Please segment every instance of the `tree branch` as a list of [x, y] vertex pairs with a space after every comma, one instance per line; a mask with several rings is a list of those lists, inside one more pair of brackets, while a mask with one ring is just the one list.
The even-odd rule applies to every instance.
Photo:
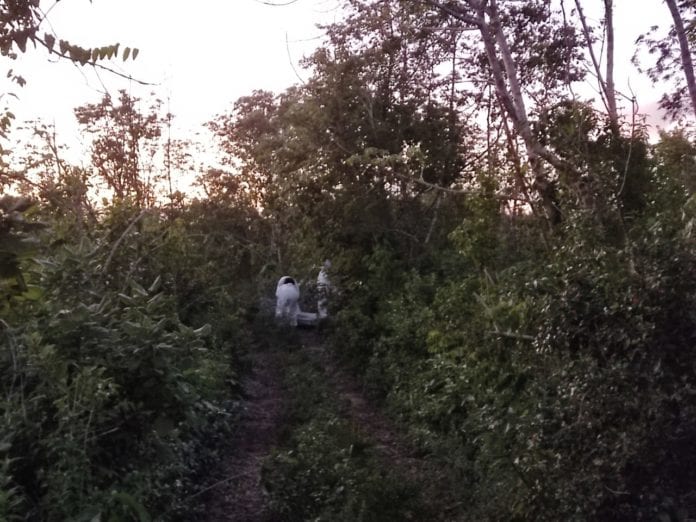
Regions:
[[[391, 173], [401, 179], [415, 183], [437, 191], [458, 195], [481, 195], [485, 193], [481, 190], [461, 189], [455, 189], [435, 184], [428, 182], [421, 178], [417, 178], [395, 172]], [[527, 201], [517, 196], [501, 194], [492, 194], [489, 196], [502, 201], [509, 201], [513, 200], [520, 201]]]
[[689, 94], [694, 112], [696, 115], [696, 81], [689, 43], [684, 26], [683, 20], [679, 11], [676, 0], [665, 0], [668, 6], [674, 22], [674, 27], [680, 48], [681, 61], [686, 79]]
[[140, 219], [142, 219], [146, 214], [150, 212], [150, 209], [143, 209], [131, 222], [119, 238], [114, 244], [110, 253], [102, 269], [102, 273], [106, 273], [109, 266], [115, 253], [120, 245], [128, 234], [130, 232]]
[[599, 86], [599, 92], [612, 124], [618, 127], [618, 116], [614, 83], [613, 78], [613, 55], [614, 41], [613, 20], [611, 0], [604, 0], [605, 6], [605, 19], [607, 23], [607, 37], [608, 41], [607, 60], [607, 79], [605, 80], [602, 74], [600, 64], [594, 51], [590, 34], [590, 30], [579, 0], [575, 0], [575, 4], [582, 27], [589, 55], [593, 65], [595, 73]]
[[464, 22], [470, 25], [478, 27], [479, 25], [478, 21], [473, 17], [467, 15], [459, 10], [452, 9], [451, 7], [446, 6], [435, 0], [424, 0], [425, 3], [431, 6], [436, 8], [454, 18]]
[[[101, 69], [117, 76], [144, 86], [151, 86], [155, 85], [154, 83], [146, 82], [120, 72], [110, 67], [104, 65], [95, 61], [89, 61], [83, 65], [90, 65], [95, 68]], [[59, 57], [67, 60], [73, 63], [78, 63], [67, 54], [60, 52], [61, 51], [50, 47], [43, 39], [36, 37], [35, 41], [39, 43], [49, 51], [49, 54], [55, 54]]]

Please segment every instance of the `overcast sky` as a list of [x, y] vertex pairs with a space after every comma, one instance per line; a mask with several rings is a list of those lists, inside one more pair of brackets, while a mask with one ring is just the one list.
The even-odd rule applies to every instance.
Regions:
[[[227, 109], [238, 97], [248, 94], [254, 89], [266, 89], [278, 92], [299, 81], [295, 73], [303, 74], [296, 63], [319, 43], [321, 34], [315, 25], [330, 22], [339, 17], [338, 0], [298, 0], [285, 6], [270, 6], [259, 0], [91, 0], [62, 0], [49, 12], [49, 21], [58, 36], [87, 47], [116, 43], [141, 49], [136, 61], [115, 62], [115, 67], [137, 78], [156, 84], [151, 87], [142, 87], [103, 72], [98, 76], [89, 68], [79, 68], [64, 61], [48, 60], [43, 52], [30, 52], [15, 63], [14, 67], [30, 82], [22, 89], [12, 88], [22, 99], [12, 103], [19, 120], [41, 117], [47, 123], [55, 122], [64, 142], [75, 140], [77, 135], [73, 107], [100, 100], [105, 85], [111, 93], [126, 87], [134, 96], [145, 96], [152, 90], [161, 98], [170, 100], [170, 108], [181, 128], [197, 130], [201, 124]], [[661, 0], [616, 0], [617, 48], [617, 87], [628, 94], [630, 86], [638, 95], [642, 112], [652, 112], [660, 93], [633, 69], [630, 63], [635, 37], [653, 24], [668, 22], [669, 13]], [[585, 0], [587, 14], [600, 13], [601, 0]], [[42, 7], [49, 8], [54, 1], [42, 2]], [[284, 0], [268, 0], [279, 4]]]
[[[51, 26], [59, 37], [85, 47], [108, 45], [119, 42], [122, 49], [126, 46], [139, 48], [140, 52], [136, 60], [104, 62], [127, 74], [153, 84], [144, 87], [102, 71], [97, 74], [89, 67], [81, 68], [62, 60], [47, 59], [44, 51], [29, 52], [11, 65], [15, 70], [24, 75], [28, 82], [24, 88], [10, 87], [21, 99], [10, 103], [19, 121], [38, 118], [58, 126], [58, 133], [67, 143], [75, 139], [74, 106], [100, 101], [105, 87], [112, 93], [123, 87], [136, 96], [145, 97], [153, 90], [163, 101], [169, 99], [170, 108], [181, 128], [196, 128], [228, 108], [238, 97], [248, 94], [254, 89], [265, 89], [279, 92], [299, 81], [296, 72], [302, 74], [296, 62], [318, 44], [321, 34], [315, 25], [330, 22], [337, 16], [337, 0], [298, 0], [290, 5], [273, 7], [256, 0], [91, 0], [62, 0], [48, 14]], [[47, 8], [55, 3], [42, 1], [42, 7]]]

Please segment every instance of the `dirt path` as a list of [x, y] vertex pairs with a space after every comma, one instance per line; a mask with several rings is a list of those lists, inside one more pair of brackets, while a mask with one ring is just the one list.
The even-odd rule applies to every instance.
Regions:
[[327, 379], [338, 395], [342, 406], [357, 432], [374, 442], [376, 449], [385, 456], [406, 463], [412, 460], [413, 450], [399, 434], [391, 421], [370, 402], [366, 398], [359, 383], [354, 377], [341, 368], [323, 345], [321, 339], [311, 331], [303, 337], [304, 347], [319, 364], [323, 369]]
[[[251, 370], [243, 383], [246, 413], [234, 438], [229, 442], [231, 453], [221, 465], [222, 473], [218, 481], [207, 494], [207, 522], [274, 522], [268, 511], [267, 499], [261, 484], [261, 469], [263, 461], [279, 441], [284, 421], [285, 390], [282, 382], [285, 360], [280, 350], [268, 349], [250, 355]], [[429, 499], [438, 499], [440, 514], [444, 517], [448, 510], [445, 506], [458, 504], [455, 498], [448, 498], [447, 478], [436, 463], [422, 457], [401, 430], [377, 407], [366, 399], [356, 378], [340, 367], [325, 346], [322, 337], [314, 330], [300, 331], [301, 349], [321, 367], [327, 381], [338, 397], [341, 413], [352, 422], [355, 431], [373, 444], [385, 469], [397, 470], [415, 484], [419, 484], [422, 497], [427, 506]], [[454, 520], [455, 518], [437, 518], [433, 520]]]
[[397, 470], [414, 483], [419, 484], [423, 503], [428, 504], [432, 499], [437, 499], [437, 506], [431, 506], [434, 512], [439, 512], [443, 520], [454, 520], [447, 515], [457, 509], [459, 505], [458, 499], [451, 494], [450, 479], [443, 472], [441, 465], [422, 456], [403, 431], [378, 407], [367, 399], [358, 380], [339, 365], [335, 359], [323, 344], [322, 339], [313, 331], [303, 334], [303, 346], [322, 367], [328, 380], [338, 395], [348, 417], [354, 425], [354, 429], [368, 440], [372, 441], [385, 468]]
[[261, 486], [261, 468], [263, 460], [270, 452], [277, 442], [282, 424], [283, 400], [280, 354], [272, 350], [263, 350], [250, 355], [251, 370], [242, 383], [245, 414], [241, 420], [241, 427], [230, 442], [231, 453], [221, 467], [224, 471], [219, 482], [208, 494], [209, 498], [206, 521], [211, 522], [233, 521], [238, 522], [268, 522], [272, 521], [267, 512], [266, 498]]

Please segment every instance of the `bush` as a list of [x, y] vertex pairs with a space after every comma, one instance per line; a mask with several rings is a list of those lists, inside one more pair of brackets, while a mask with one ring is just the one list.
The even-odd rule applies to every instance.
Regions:
[[[234, 355], [243, 339], [237, 314], [224, 314], [224, 307], [215, 318], [215, 332], [209, 323], [190, 327], [180, 320], [176, 297], [172, 295], [167, 274], [151, 274], [157, 264], [114, 256], [109, 266], [113, 246], [84, 239], [77, 244], [50, 245], [38, 263], [24, 267], [23, 275], [31, 291], [13, 296], [0, 335], [5, 348], [0, 356], [0, 372], [4, 384], [0, 412], [4, 420], [0, 429], [0, 457], [4, 463], [0, 477], [0, 511], [6, 518], [25, 517], [46, 520], [109, 518], [146, 520], [152, 514], [187, 520], [199, 507], [186, 498], [205, 486], [203, 470], [219, 460], [219, 447], [237, 417], [234, 403], [226, 398], [235, 388]], [[135, 237], [141, 246], [148, 244], [147, 233]]]
[[549, 241], [550, 251], [536, 248], [528, 238], [520, 248], [507, 241], [516, 237], [504, 222], [496, 240], [488, 226], [469, 225], [453, 238], [465, 258], [460, 268], [476, 260], [479, 269], [426, 274], [413, 272], [384, 295], [364, 287], [376, 312], [363, 339], [353, 339], [343, 329], [348, 323], [355, 334], [358, 319], [338, 326], [338, 336], [368, 347], [360, 353], [370, 386], [408, 423], [424, 450], [439, 455], [445, 446], [457, 458], [442, 463], [460, 477], [467, 518], [491, 520], [628, 520], [660, 518], [682, 519], [694, 506], [693, 481], [696, 401], [692, 349], [696, 327], [696, 256], [689, 234], [691, 218], [687, 203], [683, 217], [679, 209], [635, 217], [624, 241], [617, 242], [616, 226], [604, 234], [603, 225], [586, 212], [568, 210], [567, 223]]
[[332, 416], [321, 416], [310, 421], [295, 432], [291, 444], [292, 449], [275, 453], [265, 464], [263, 478], [265, 486], [271, 497], [271, 508], [277, 517], [289, 521], [315, 520], [320, 521], [389, 521], [422, 519], [422, 507], [418, 504], [415, 488], [381, 467], [366, 442], [353, 432], [347, 422]]

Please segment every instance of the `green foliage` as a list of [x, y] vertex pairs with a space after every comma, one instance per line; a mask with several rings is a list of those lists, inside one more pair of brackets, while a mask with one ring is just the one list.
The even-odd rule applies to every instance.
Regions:
[[[223, 295], [219, 269], [212, 262], [200, 267], [201, 254], [223, 263], [231, 258], [217, 252], [225, 247], [212, 242], [202, 251], [207, 235], [189, 237], [182, 221], [169, 223], [150, 215], [135, 222], [130, 208], [113, 207], [98, 229], [75, 243], [71, 238], [46, 235], [57, 241], [36, 243], [41, 256], [21, 272], [30, 291], [8, 297], [2, 324], [0, 371], [4, 381], [0, 413], [4, 416], [0, 436], [3, 461], [1, 507], [10, 519], [21, 514], [45, 520], [84, 519], [148, 519], [153, 515], [188, 518], [201, 506], [186, 499], [205, 486], [204, 470], [219, 460], [219, 448], [236, 417], [234, 402], [228, 398], [236, 385], [235, 357], [245, 342], [240, 304], [253, 299], [243, 293]], [[181, 289], [197, 285], [205, 306], [187, 311]], [[179, 220], [191, 219], [183, 213]]]
[[271, 507], [277, 517], [290, 521], [311, 520], [332, 521], [392, 521], [418, 519], [425, 514], [416, 502], [415, 489], [388, 471], [382, 470], [365, 441], [352, 432], [347, 422], [334, 417], [316, 419], [303, 426], [293, 434], [292, 449], [276, 453], [265, 465], [264, 482], [272, 498]]
[[32, 204], [27, 198], [17, 198], [7, 195], [0, 197], [0, 298], [3, 302], [0, 306], [0, 311], [6, 308], [9, 300], [14, 296], [29, 291], [21, 270], [22, 262], [27, 260], [36, 250], [36, 238], [30, 233], [42, 228], [42, 224], [26, 220], [24, 215]]
[[487, 192], [479, 196], [472, 197], [467, 206], [468, 212], [461, 225], [451, 233], [451, 238], [459, 253], [473, 264], [477, 268], [494, 265], [498, 245], [499, 227], [501, 220], [499, 209], [500, 204], [494, 197], [494, 187], [492, 181], [484, 183]]
[[[666, 145], [661, 148], [659, 168], [652, 172], [641, 211], [635, 213], [626, 229], [626, 241], [617, 243], [615, 221], [600, 219], [581, 205], [567, 207], [563, 226], [545, 248], [525, 230], [531, 222], [507, 220], [483, 199], [472, 201], [463, 223], [450, 236], [461, 257], [459, 263], [439, 264], [439, 272], [412, 271], [407, 278], [381, 272], [390, 282], [388, 291], [378, 278], [360, 286], [360, 299], [347, 305], [336, 323], [337, 350], [343, 354], [345, 338], [360, 347], [359, 367], [367, 385], [401, 418], [408, 421], [417, 442], [453, 476], [467, 506], [460, 516], [468, 520], [633, 520], [640, 518], [682, 519], [690, 509], [692, 493], [693, 381], [694, 282], [693, 213], [677, 167], [689, 159], [677, 151], [674, 155]], [[372, 312], [361, 317], [366, 303]]]
[[[208, 125], [222, 145], [224, 169], [210, 168], [199, 180], [208, 198], [159, 208], [155, 188], [143, 175], [142, 159], [155, 157], [163, 124], [158, 101], [144, 112], [127, 93], [76, 109], [76, 116], [94, 143], [91, 168], [75, 169], [59, 161], [55, 139], [25, 161], [39, 177], [37, 210], [20, 199], [0, 199], [0, 415], [0, 518], [56, 520], [192, 519], [203, 514], [193, 498], [205, 488], [206, 469], [219, 462], [219, 446], [234, 423], [239, 357], [255, 334], [258, 344], [288, 351], [286, 424], [282, 445], [265, 463], [263, 480], [276, 516], [284, 520], [682, 520], [693, 517], [696, 445], [694, 355], [696, 272], [693, 136], [684, 131], [665, 132], [652, 148], [642, 127], [609, 120], [588, 105], [558, 96], [568, 81], [582, 77], [577, 33], [544, 2], [499, 2], [500, 37], [516, 42], [506, 72], [520, 80], [521, 97], [530, 101], [531, 135], [524, 136], [529, 166], [505, 115], [510, 113], [477, 38], [462, 25], [473, 12], [466, 1], [447, 12], [421, 2], [349, 0], [345, 19], [329, 26], [325, 43], [304, 62], [312, 70], [308, 82], [278, 95], [257, 90]], [[282, 270], [304, 279], [325, 257], [333, 260], [338, 290], [332, 298], [331, 346], [389, 411], [407, 424], [424, 457], [438, 463], [451, 484], [441, 497], [460, 501], [430, 513], [439, 499], [421, 499], [416, 485], [384, 466], [384, 457], [349, 420], [319, 365], [296, 347], [297, 337], [265, 326], [251, 332], [260, 297], [273, 294], [268, 275]], [[38, 2], [14, 1], [0, 11], [0, 54], [15, 59], [31, 42], [83, 65], [110, 58], [135, 59], [139, 50], [114, 46], [85, 49], [47, 33], [41, 36]], [[92, 167], [113, 192], [113, 202], [97, 208], [88, 200]], [[560, 217], [552, 230], [541, 230], [533, 213], [541, 206]], [[0, 137], [5, 137], [14, 115], [7, 111], [0, 116]], [[51, 225], [44, 234], [32, 220], [41, 218]], [[25, 80], [11, 70], [7, 77], [21, 86]]]
[[[17, 520], [21, 520], [20, 516], [22, 504], [22, 499], [17, 487], [12, 485], [12, 477], [10, 473], [10, 467], [11, 461], [8, 457], [3, 457], [3, 461], [0, 470], [0, 519], [10, 521]], [[0, 451], [3, 455], [7, 451], [8, 447], [7, 443], [3, 441]]]
[[385, 469], [382, 459], [370, 441], [356, 431], [352, 423], [346, 419], [338, 396], [326, 380], [324, 370], [315, 359], [300, 351], [296, 351], [287, 358], [286, 384], [291, 401], [287, 406], [287, 421], [290, 431], [284, 445], [265, 460], [262, 477], [263, 484], [270, 497], [270, 508], [274, 516], [282, 520], [295, 521], [305, 520], [374, 521], [421, 520], [429, 517], [415, 484], [396, 470]]

